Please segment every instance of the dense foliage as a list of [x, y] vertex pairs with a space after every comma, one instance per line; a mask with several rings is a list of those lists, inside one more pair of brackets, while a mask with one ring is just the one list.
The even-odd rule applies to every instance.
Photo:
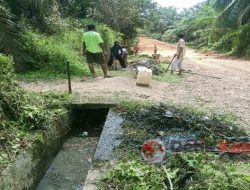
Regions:
[[[100, 189], [125, 189], [130, 190], [134, 189], [143, 190], [155, 190], [170, 189], [169, 181], [166, 175], [169, 175], [173, 185], [173, 189], [209, 189], [213, 190], [220, 189], [229, 189], [234, 190], [239, 189], [246, 190], [250, 188], [250, 181], [248, 169], [249, 167], [249, 156], [243, 154], [239, 154], [219, 156], [216, 152], [216, 144], [222, 139], [233, 137], [247, 136], [240, 126], [232, 124], [235, 122], [233, 118], [223, 116], [209, 116], [196, 110], [185, 108], [178, 108], [164, 104], [160, 106], [144, 106], [133, 103], [133, 106], [138, 105], [133, 109], [124, 107], [124, 116], [126, 119], [123, 125], [124, 134], [122, 144], [117, 148], [115, 156], [120, 159], [119, 163], [113, 168], [108, 173], [100, 184]], [[160, 140], [164, 143], [166, 150], [165, 160], [161, 164], [155, 165], [144, 162], [140, 154], [141, 147], [145, 141], [150, 139], [156, 139]], [[179, 146], [170, 147], [170, 140], [179, 141]], [[202, 145], [195, 144], [194, 139], [204, 138]], [[193, 142], [186, 147], [184, 142], [187, 140]], [[193, 134], [198, 135], [194, 138]]]
[[[176, 34], [181, 33], [185, 33], [185, 38], [189, 45], [205, 50], [212, 50], [229, 53], [235, 55], [249, 57], [249, 10], [250, 5], [249, 0], [244, 0], [236, 1], [230, 0], [226, 1], [222, 0], [208, 0], [189, 9], [185, 9], [181, 12], [172, 7], [159, 7], [151, 0], [142, 0], [116, 1], [112, 0], [104, 1], [103, 0], [93, 1], [86, 0], [82, 1], [55, 0], [51, 1], [45, 0], [15, 0], [11, 1], [5, 0], [0, 0], [0, 52], [14, 57], [16, 69], [19, 71], [30, 71], [39, 70], [45, 72], [50, 71], [56, 75], [61, 75], [65, 73], [65, 61], [68, 60], [72, 63], [72, 73], [76, 76], [84, 75], [88, 74], [86, 67], [82, 65], [83, 60], [79, 53], [82, 30], [88, 22], [93, 22], [93, 20], [86, 21], [87, 18], [95, 19], [104, 24], [98, 24], [98, 29], [101, 33], [105, 41], [107, 51], [114, 40], [129, 42], [137, 36], [138, 30], [144, 28], [145, 33], [159, 39], [171, 42], [176, 42]], [[85, 22], [81, 22], [84, 18]]]
[[94, 4], [96, 10], [93, 14], [94, 18], [103, 22], [107, 24], [113, 28], [124, 34], [126, 38], [130, 38], [136, 37], [137, 33], [137, 28], [143, 28], [143, 26], [147, 23], [147, 19], [151, 17], [157, 5], [150, 0], [129, 0], [125, 1], [121, 0], [116, 1], [112, 0], [99, 0], [92, 4]]
[[69, 26], [66, 20], [71, 18], [77, 21], [79, 19], [93, 18], [104, 23], [116, 31], [124, 34], [124, 39], [133, 39], [137, 34], [137, 28], [142, 28], [148, 21], [156, 7], [156, 4], [151, 1], [153, 0], [141, 0], [117, 1], [113, 0], [105, 1], [100, 0], [96, 1], [82, 0], [83, 1], [55, 0], [50, 1], [48, 0], [15, 0], [11, 1], [7, 0], [0, 0], [0, 35], [0, 52], [2, 53], [14, 55], [15, 60], [18, 59], [22, 52], [22, 45], [20, 42], [20, 36], [22, 36], [22, 32], [25, 32], [26, 26], [22, 27], [22, 20], [27, 20], [32, 26], [40, 31], [40, 32], [48, 34], [55, 34], [61, 29], [61, 25], [68, 29]]
[[[47, 35], [40, 33], [34, 31], [33, 29], [27, 30], [23, 36], [24, 51], [28, 58], [24, 59], [19, 59], [18, 63], [16, 66], [17, 71], [24, 73], [31, 72], [38, 72], [49, 77], [59, 77], [66, 78], [66, 61], [68, 60], [70, 64], [71, 75], [80, 77], [89, 74], [89, 70], [87, 69], [87, 65], [85, 59], [81, 54], [81, 41], [82, 33], [86, 31], [85, 27], [87, 23], [93, 22], [89, 20], [82, 20], [77, 23], [69, 24], [70, 28], [66, 29], [63, 29], [52, 35]], [[99, 22], [94, 22], [96, 24], [98, 32], [100, 33], [104, 41], [107, 50], [108, 52], [109, 47], [113, 44], [115, 40], [119, 40], [121, 38], [121, 34], [115, 32], [110, 28], [103, 24], [97, 23]]]
[[54, 127], [56, 122], [66, 115], [66, 110], [63, 105], [67, 102], [68, 98], [64, 95], [56, 95], [48, 93], [43, 95], [34, 94], [25, 92], [19, 87], [15, 81], [15, 78], [13, 66], [14, 64], [11, 58], [4, 56], [0, 54], [0, 124], [0, 171], [10, 162], [13, 161], [18, 154], [23, 150], [31, 146], [33, 142], [39, 139], [41, 140], [42, 136], [39, 131]]
[[185, 9], [179, 13], [173, 8], [159, 8], [157, 17], [150, 26], [146, 33], [156, 38], [173, 43], [177, 40], [176, 38], [177, 34], [181, 33], [185, 34], [185, 38], [189, 45], [203, 50], [223, 52], [249, 58], [250, 56], [249, 51], [249, 47], [250, 34], [249, 30], [250, 22], [250, 0], [241, 0], [237, 1], [231, 0], [226, 1], [220, 0], [207, 0], [207, 1], [199, 4], [189, 9]]
[[[250, 181], [249, 176], [245, 174], [247, 172], [245, 168], [249, 167], [249, 164], [240, 165], [231, 161], [220, 160], [216, 155], [208, 153], [182, 153], [169, 156], [167, 162], [163, 164], [169, 174], [174, 189], [189, 189], [209, 189], [213, 190], [220, 189], [235, 189], [248, 190], [250, 187]], [[100, 186], [101, 189], [134, 190], [155, 190], [170, 189], [170, 187], [167, 175], [164, 170], [160, 165], [149, 165], [138, 159], [137, 160], [122, 162], [117, 165], [105, 178]]]
[[[14, 59], [16, 71], [24, 73], [30, 72], [27, 75], [34, 75], [34, 71], [39, 71], [39, 76], [58, 77], [66, 76], [66, 61], [69, 60], [71, 65], [71, 71], [74, 76], [82, 76], [88, 74], [88, 70], [84, 59], [81, 55], [81, 38], [82, 34], [86, 29], [86, 25], [90, 23], [96, 23], [98, 32], [99, 32], [104, 40], [107, 52], [115, 40], [121, 41], [123, 34], [114, 31], [115, 26], [108, 27], [107, 25], [97, 22], [91, 19], [87, 19], [84, 17], [95, 17], [91, 11], [94, 4], [89, 1], [61, 1], [57, 0], [51, 1], [44, 1], [40, 0], [30, 1], [29, 0], [23, 1], [16, 0], [10, 1], [1, 0], [0, 11], [1, 16], [0, 21], [1, 24], [0, 29], [0, 52], [8, 55], [12, 55]], [[74, 12], [71, 11], [75, 8]], [[117, 27], [116, 30], [120, 31]]]

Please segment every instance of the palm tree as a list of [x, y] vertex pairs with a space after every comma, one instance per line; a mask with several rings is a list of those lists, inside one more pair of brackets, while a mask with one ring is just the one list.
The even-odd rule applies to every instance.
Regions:
[[21, 54], [22, 50], [22, 46], [20, 40], [20, 35], [16, 24], [13, 20], [13, 15], [8, 11], [4, 5], [4, 1], [0, 0], [0, 53], [9, 54], [16, 56]]
[[[0, 0], [0, 53], [3, 53], [9, 55], [13, 55], [14, 57], [23, 56], [22, 45], [20, 41], [21, 34], [16, 21], [18, 20], [18, 13], [26, 9], [32, 13], [36, 13], [36, 16], [42, 15], [48, 6], [48, 2], [52, 3], [48, 0], [14, 0], [11, 1], [7, 0]], [[14, 16], [14, 14], [17, 14], [17, 15]]]
[[219, 17], [218, 20], [219, 25], [223, 27], [234, 28], [238, 28], [243, 25], [249, 23], [250, 23], [250, 0], [215, 0], [214, 6], [219, 10], [223, 11], [222, 12]]

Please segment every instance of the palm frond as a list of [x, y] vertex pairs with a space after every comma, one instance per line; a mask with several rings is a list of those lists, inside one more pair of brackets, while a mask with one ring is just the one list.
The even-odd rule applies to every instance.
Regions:
[[250, 21], [250, 16], [249, 16], [250, 12], [250, 2], [245, 8], [243, 11], [242, 10], [238, 17], [237, 24], [239, 26], [241, 26], [243, 24], [244, 18], [244, 17], [248, 17], [248, 18], [245, 19], [247, 20], [246, 23], [249, 19]]
[[231, 2], [235, 0], [215, 0], [214, 4], [212, 5], [217, 9], [222, 10], [226, 9], [224, 8], [226, 7], [231, 3], [233, 3]]
[[45, 12], [47, 10], [48, 6], [53, 4], [55, 0], [23, 0], [25, 1], [21, 0], [23, 2], [28, 4], [39, 13], [41, 14]]
[[22, 45], [20, 41], [20, 36], [19, 31], [15, 23], [12, 19], [14, 19], [13, 18], [10, 12], [5, 8], [3, 4], [1, 5], [0, 6], [0, 53], [9, 54], [16, 56], [17, 56], [23, 55], [22, 46]]
[[218, 18], [218, 26], [228, 28], [235, 28], [239, 27], [244, 24], [246, 24], [249, 20], [250, 18], [246, 18], [249, 17], [250, 7], [250, 0], [217, 0], [214, 5], [216, 8], [221, 9], [222, 9], [224, 5], [224, 9], [223, 10]]

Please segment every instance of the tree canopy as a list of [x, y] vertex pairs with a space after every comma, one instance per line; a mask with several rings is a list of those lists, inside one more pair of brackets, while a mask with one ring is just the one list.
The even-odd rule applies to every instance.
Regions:
[[[21, 20], [26, 19], [35, 28], [43, 32], [51, 33], [56, 32], [58, 19], [63, 23], [63, 19], [71, 18], [77, 20], [87, 18], [94, 19], [107, 25], [111, 28], [123, 34], [125, 38], [133, 38], [137, 36], [139, 29], [144, 29], [146, 34], [155, 34], [157, 38], [169, 41], [175, 40], [175, 35], [180, 32], [186, 34], [186, 39], [199, 47], [208, 46], [221, 38], [225, 38], [225, 32], [229, 38], [222, 43], [228, 41], [232, 50], [232, 43], [237, 44], [236, 36], [243, 32], [248, 39], [248, 32], [243, 31], [250, 23], [250, 0], [208, 0], [189, 9], [185, 9], [179, 13], [175, 7], [160, 7], [152, 0], [98, 0], [94, 1], [86, 0], [13, 0], [0, 0], [0, 35], [0, 52], [17, 56], [21, 53], [22, 45], [20, 39], [21, 33], [26, 29], [20, 27]], [[235, 39], [229, 39], [234, 35]], [[237, 31], [240, 33], [235, 33]]]

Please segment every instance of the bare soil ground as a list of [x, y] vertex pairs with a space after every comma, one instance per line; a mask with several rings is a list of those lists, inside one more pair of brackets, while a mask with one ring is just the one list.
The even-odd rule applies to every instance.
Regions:
[[[175, 83], [170, 83], [155, 81], [152, 82], [152, 86], [149, 88], [135, 86], [135, 80], [132, 76], [130, 77], [122, 76], [105, 79], [101, 77], [94, 79], [90, 79], [84, 82], [77, 80], [73, 80], [72, 83], [73, 92], [85, 99], [92, 98], [94, 97], [99, 100], [108, 100], [117, 97], [132, 97], [142, 99], [146, 99], [158, 101], [172, 102], [180, 105], [200, 107], [201, 109], [231, 112], [235, 113], [240, 119], [249, 123], [250, 121], [250, 61], [232, 58], [217, 54], [204, 54], [198, 53], [191, 49], [187, 49], [185, 59], [183, 63], [185, 69], [202, 75], [193, 75], [185, 73], [181, 82]], [[170, 60], [176, 50], [176, 46], [174, 45], [144, 37], [140, 37], [140, 41], [139, 45], [140, 49], [139, 54], [153, 54], [154, 45], [157, 45], [158, 51], [161, 55], [161, 60]], [[33, 91], [67, 91], [67, 82], [46, 82], [43, 81], [34, 83], [20, 82], [20, 83], [26, 90]], [[212, 77], [218, 77], [219, 79]]]

